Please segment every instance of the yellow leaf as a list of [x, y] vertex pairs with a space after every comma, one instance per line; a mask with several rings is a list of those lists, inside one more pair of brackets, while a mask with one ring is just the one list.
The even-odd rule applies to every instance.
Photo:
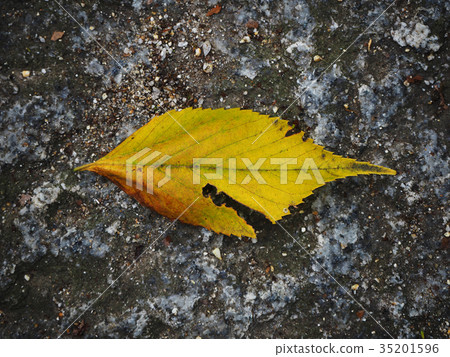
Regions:
[[[361, 174], [377, 174], [396, 175], [394, 170], [338, 156], [313, 143], [312, 139], [303, 140], [304, 133], [285, 136], [291, 128], [287, 122], [248, 110], [232, 109], [196, 109], [189, 108], [179, 111], [171, 111], [156, 117], [139, 129], [111, 152], [96, 162], [79, 167], [75, 170], [89, 170], [105, 176], [142, 204], [171, 219], [179, 218], [182, 222], [205, 227], [218, 233], [240, 236], [256, 237], [254, 229], [230, 207], [215, 205], [210, 197], [203, 197], [202, 189], [208, 184], [216, 187], [218, 192], [222, 192], [244, 205], [263, 214], [274, 223], [289, 213], [288, 207], [299, 204], [317, 188], [328, 182], [341, 178]], [[197, 199], [188, 210], [185, 209]]]

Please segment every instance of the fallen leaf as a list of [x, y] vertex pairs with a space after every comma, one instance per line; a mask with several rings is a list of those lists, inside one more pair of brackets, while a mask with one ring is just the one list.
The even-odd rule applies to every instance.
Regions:
[[218, 192], [223, 192], [238, 202], [263, 214], [273, 223], [290, 214], [289, 207], [299, 204], [317, 188], [337, 179], [360, 174], [396, 174], [394, 170], [338, 156], [313, 143], [312, 139], [303, 139], [304, 132], [286, 136], [291, 129], [287, 121], [254, 112], [250, 110], [230, 109], [196, 109], [189, 108], [179, 111], [173, 110], [154, 118], [130, 136], [111, 152], [96, 162], [79, 167], [74, 171], [87, 170], [105, 176], [142, 204], [171, 219], [179, 218], [181, 222], [204, 227], [215, 232], [230, 235], [256, 237], [255, 231], [233, 208], [222, 205], [215, 205], [210, 196], [203, 196], [203, 189], [208, 185], [214, 186]]
[[63, 37], [65, 32], [63, 31], [54, 31], [54, 32], [51, 38], [51, 41], [56, 41], [62, 38]]
[[218, 14], [221, 10], [222, 6], [219, 4], [216, 5], [211, 9], [207, 12], [206, 16], [209, 16], [207, 17], [214, 15], [214, 14]]

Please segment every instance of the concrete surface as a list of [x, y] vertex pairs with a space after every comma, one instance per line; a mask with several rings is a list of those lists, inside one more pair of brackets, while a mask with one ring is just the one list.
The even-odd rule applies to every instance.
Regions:
[[[383, 14], [391, 2], [283, 0], [223, 1], [220, 13], [206, 16], [216, 1], [63, 1], [43, 0], [20, 2], [5, 0], [0, 3], [0, 205], [2, 215], [0, 245], [0, 337], [55, 338], [95, 301], [63, 337], [228, 338], [324, 338], [448, 337], [448, 251], [450, 230], [448, 208], [449, 48], [448, 37], [449, 1], [398, 1]], [[281, 228], [252, 213], [246, 212], [259, 231], [257, 242], [218, 235], [201, 228], [177, 223], [96, 302], [96, 298], [168, 227], [171, 221], [142, 207], [107, 180], [91, 173], [73, 173], [73, 168], [101, 157], [151, 118], [170, 109], [190, 107], [245, 107], [267, 114], [279, 114], [333, 152], [396, 169], [399, 175], [350, 178], [326, 185], [280, 223], [305, 246], [306, 253]], [[379, 16], [378, 20], [342, 55], [343, 50]], [[65, 31], [59, 41], [50, 39], [55, 31]], [[324, 268], [356, 299], [350, 298]], [[217, 259], [212, 252], [219, 247], [223, 260]], [[340, 60], [328, 67], [341, 54]]]

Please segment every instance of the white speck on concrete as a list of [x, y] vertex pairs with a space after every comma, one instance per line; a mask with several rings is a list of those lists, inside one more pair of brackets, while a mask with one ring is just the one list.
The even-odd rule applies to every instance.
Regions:
[[120, 225], [120, 221], [116, 220], [112, 225], [107, 228], [106, 227], [106, 232], [111, 235], [114, 235], [117, 231]]

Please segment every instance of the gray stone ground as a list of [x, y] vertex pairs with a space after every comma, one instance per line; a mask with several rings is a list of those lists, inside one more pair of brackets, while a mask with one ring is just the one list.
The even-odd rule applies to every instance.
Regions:
[[[305, 246], [309, 256], [282, 230], [254, 213], [250, 216], [260, 232], [255, 242], [215, 234], [200, 228], [178, 223], [70, 328], [65, 337], [203, 337], [367, 338], [398, 337], [448, 338], [448, 268], [449, 222], [448, 207], [449, 47], [448, 37], [449, 1], [398, 1], [330, 68], [326, 68], [391, 2], [286, 0], [223, 1], [221, 13], [206, 17], [216, 1], [63, 1], [62, 5], [99, 43], [86, 34], [54, 0], [20, 2], [5, 0], [0, 3], [0, 94], [0, 205], [1, 209], [0, 290], [0, 337], [57, 337], [109, 284], [167, 228], [171, 221], [142, 207], [107, 180], [91, 173], [73, 173], [73, 168], [101, 157], [155, 115], [173, 108], [198, 107], [245, 107], [267, 114], [282, 113], [298, 95], [301, 99], [281, 115], [331, 151], [396, 169], [398, 176], [348, 178], [321, 188], [281, 224]], [[381, 327], [324, 272], [319, 263], [372, 314]], [[51, 41], [53, 31], [65, 31], [61, 40]], [[219, 247], [224, 260], [218, 260], [211, 252]], [[195, 57], [195, 48], [203, 48], [201, 56]], [[99, 46], [104, 46], [119, 64]]]

